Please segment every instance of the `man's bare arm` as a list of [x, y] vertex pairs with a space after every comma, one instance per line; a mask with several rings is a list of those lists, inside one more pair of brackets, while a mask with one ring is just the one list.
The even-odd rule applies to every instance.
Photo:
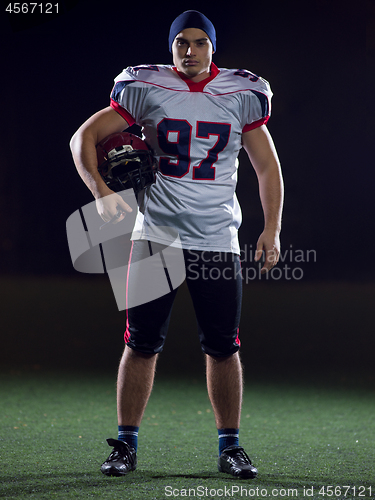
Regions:
[[[110, 107], [107, 107], [92, 116], [80, 126], [73, 136], [70, 142], [70, 146], [75, 164], [78, 172], [82, 179], [90, 190], [95, 198], [98, 211], [103, 220], [108, 221], [114, 218], [119, 209], [130, 213], [131, 209], [118, 194], [114, 193], [105, 183], [98, 172], [98, 167], [96, 151], [96, 145], [104, 138], [113, 133], [123, 131], [128, 127], [128, 123], [114, 110]], [[122, 216], [115, 220], [118, 222], [125, 216]]]
[[279, 161], [275, 147], [271, 136], [265, 125], [242, 134], [243, 146], [246, 151], [258, 177], [260, 197], [264, 214], [264, 230], [260, 236], [257, 245], [256, 260], [260, 259], [263, 249], [266, 254], [266, 259], [261, 273], [268, 272], [277, 262], [279, 258], [280, 248], [280, 241], [279, 236], [281, 229], [281, 223], [284, 191], [282, 175]]

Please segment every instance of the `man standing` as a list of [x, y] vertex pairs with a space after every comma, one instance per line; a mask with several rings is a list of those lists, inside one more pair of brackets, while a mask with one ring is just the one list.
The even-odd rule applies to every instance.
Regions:
[[[207, 389], [214, 412], [219, 438], [218, 470], [243, 478], [254, 478], [258, 473], [239, 442], [239, 434], [242, 394], [242, 369], [239, 354], [239, 326], [242, 292], [239, 254], [238, 229], [241, 223], [241, 212], [235, 193], [237, 178], [237, 157], [241, 147], [245, 149], [257, 174], [265, 224], [257, 244], [257, 260], [265, 252], [265, 261], [261, 272], [267, 272], [277, 263], [280, 250], [279, 238], [283, 197], [283, 185], [280, 167], [274, 145], [266, 126], [270, 113], [271, 92], [267, 82], [249, 71], [220, 69], [211, 61], [216, 48], [216, 34], [213, 24], [199, 11], [186, 11], [176, 18], [170, 28], [169, 43], [174, 65], [145, 65], [126, 69], [116, 78], [109, 107], [97, 112], [81, 126], [70, 141], [73, 157], [79, 173], [95, 197], [98, 211], [103, 220], [120, 222], [131, 209], [120, 196], [109, 189], [98, 173], [95, 146], [109, 134], [122, 131], [134, 123], [140, 125], [146, 141], [154, 152], [158, 165], [157, 181], [138, 195], [139, 208], [133, 235], [133, 245], [129, 274], [132, 279], [132, 263], [156, 252], [161, 247], [173, 244], [167, 235], [151, 231], [155, 227], [171, 227], [177, 231], [185, 257], [186, 277], [195, 310], [202, 349], [206, 357]], [[117, 382], [118, 440], [107, 439], [113, 450], [100, 469], [106, 475], [123, 475], [136, 468], [138, 430], [152, 389], [157, 357], [163, 348], [176, 289], [154, 301], [127, 310], [126, 346], [120, 363]], [[215, 267], [220, 274], [213, 280], [191, 272], [192, 262], [205, 269]], [[228, 279], [228, 262], [232, 271]]]

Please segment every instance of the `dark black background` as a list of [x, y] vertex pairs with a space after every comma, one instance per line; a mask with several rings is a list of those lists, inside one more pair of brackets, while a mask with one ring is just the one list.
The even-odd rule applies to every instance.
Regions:
[[[78, 278], [72, 266], [66, 239], [65, 222], [71, 213], [92, 200], [91, 194], [79, 178], [72, 161], [68, 143], [75, 130], [94, 112], [108, 105], [114, 77], [127, 65], [171, 63], [167, 40], [170, 23], [183, 9], [199, 9], [211, 19], [217, 30], [217, 51], [213, 61], [220, 67], [246, 68], [268, 80], [274, 93], [272, 114], [269, 125], [282, 165], [285, 183], [285, 204], [282, 237], [283, 250], [315, 250], [316, 260], [299, 264], [304, 269], [301, 283], [345, 283], [368, 286], [374, 279], [373, 253], [374, 231], [372, 201], [375, 176], [370, 148], [372, 136], [368, 110], [372, 97], [368, 78], [374, 55], [374, 41], [369, 30], [366, 56], [365, 18], [373, 27], [374, 3], [348, 5], [338, 0], [275, 1], [263, 2], [126, 2], [115, 0], [101, 2], [81, 1], [59, 2], [59, 15], [29, 15], [1, 13], [2, 55], [0, 155], [1, 167], [0, 198], [0, 271], [4, 277], [18, 276], [35, 278], [59, 276]], [[243, 212], [243, 224], [240, 231], [241, 247], [255, 245], [263, 223], [255, 176], [247, 159], [241, 152], [238, 193]]]

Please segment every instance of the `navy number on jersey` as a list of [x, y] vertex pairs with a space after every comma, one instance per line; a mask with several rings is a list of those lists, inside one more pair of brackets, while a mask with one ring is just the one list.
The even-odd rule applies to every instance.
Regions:
[[239, 71], [234, 72], [234, 75], [240, 76], [244, 78], [249, 78], [249, 80], [253, 82], [257, 82], [259, 80], [259, 76], [247, 70], [241, 69], [237, 70]]
[[155, 71], [159, 71], [158, 67], [155, 65], [141, 65], [139, 66], [133, 67], [133, 70], [136, 71], [144, 70]]
[[165, 118], [158, 124], [157, 131], [159, 146], [163, 152], [171, 156], [168, 157], [161, 157], [159, 163], [159, 170], [165, 175], [181, 178], [188, 173], [190, 166], [190, 148], [192, 127], [189, 122], [185, 120], [169, 119]]
[[228, 143], [231, 128], [230, 124], [206, 122], [197, 122], [197, 137], [208, 139], [213, 135], [217, 137], [216, 143], [209, 149], [206, 157], [198, 166], [193, 168], [193, 179], [210, 180], [215, 180], [215, 169], [214, 164], [218, 159], [219, 153], [224, 150]]
[[[189, 172], [191, 163], [190, 152], [192, 133], [192, 127], [190, 123], [185, 120], [171, 119], [165, 118], [158, 124], [157, 131], [158, 142], [161, 149], [167, 156], [161, 156], [159, 163], [159, 169], [165, 175], [173, 177], [181, 178]], [[214, 145], [208, 149], [206, 157], [201, 161], [199, 165], [193, 167], [193, 171], [192, 178], [199, 180], [215, 180], [215, 169], [214, 165], [218, 159], [219, 153], [223, 151], [228, 144], [231, 128], [231, 124], [197, 121], [196, 138], [208, 139], [215, 135], [217, 138]]]

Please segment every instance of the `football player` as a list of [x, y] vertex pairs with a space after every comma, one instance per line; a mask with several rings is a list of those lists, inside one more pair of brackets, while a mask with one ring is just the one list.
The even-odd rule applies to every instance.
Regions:
[[[244, 148], [258, 177], [260, 197], [264, 215], [264, 229], [258, 240], [256, 260], [265, 255], [262, 273], [269, 271], [277, 262], [280, 250], [281, 215], [283, 200], [283, 184], [279, 160], [266, 124], [270, 116], [272, 94], [268, 82], [247, 70], [220, 69], [211, 61], [216, 49], [216, 33], [212, 22], [198, 11], [185, 11], [171, 23], [168, 42], [174, 65], [142, 65], [125, 69], [115, 80], [109, 106], [93, 115], [77, 130], [71, 141], [71, 149], [78, 172], [96, 199], [97, 209], [103, 220], [119, 223], [131, 209], [120, 196], [109, 188], [99, 173], [95, 146], [108, 135], [122, 131], [135, 123], [141, 127], [145, 141], [153, 151], [158, 167], [156, 181], [138, 194], [138, 210], [133, 236], [133, 245], [129, 270], [129, 282], [137, 283], [136, 268], [131, 264], [174, 244], [168, 233], [153, 231], [154, 227], [170, 227], [178, 232], [185, 259], [187, 282], [196, 313], [200, 342], [206, 358], [207, 389], [214, 412], [219, 441], [218, 470], [242, 478], [254, 478], [258, 473], [239, 441], [239, 434], [242, 394], [242, 367], [239, 355], [239, 327], [242, 291], [238, 229], [241, 223], [241, 211], [235, 194], [239, 151]], [[152, 389], [157, 358], [163, 347], [176, 289], [158, 299], [127, 310], [126, 344], [119, 368], [117, 384], [118, 438], [106, 440], [113, 450], [100, 469], [106, 475], [124, 475], [136, 468], [138, 430]]]

